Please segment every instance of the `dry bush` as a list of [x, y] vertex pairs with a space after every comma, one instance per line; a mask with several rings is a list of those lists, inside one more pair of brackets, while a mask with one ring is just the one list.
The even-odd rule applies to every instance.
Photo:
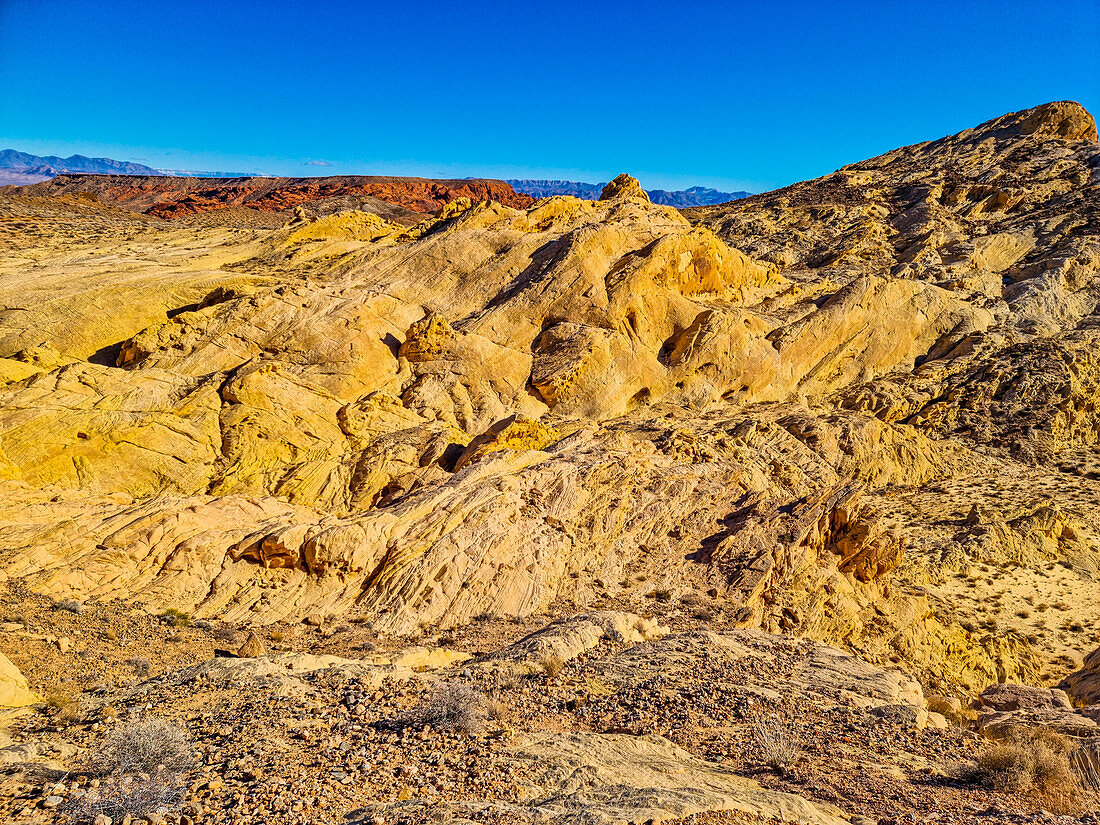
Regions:
[[98, 785], [87, 789], [83, 795], [72, 799], [66, 806], [66, 812], [73, 822], [93, 822], [102, 815], [117, 821], [125, 821], [127, 817], [138, 819], [148, 817], [155, 813], [165, 813], [182, 799], [187, 786], [186, 773], [192, 762], [192, 750], [185, 732], [165, 720], [153, 717], [115, 725], [105, 736], [88, 766], [90, 773], [98, 777]]
[[413, 725], [430, 725], [434, 730], [450, 732], [462, 732], [473, 734], [480, 732], [486, 720], [488, 710], [485, 696], [471, 687], [455, 682], [444, 682], [435, 687], [424, 702], [408, 715], [406, 722]]
[[151, 717], [116, 725], [106, 736], [100, 746], [91, 766], [93, 772], [102, 775], [125, 774], [138, 774], [155, 775], [160, 769], [172, 772], [183, 772], [192, 764], [192, 750], [187, 736], [182, 729], [163, 719]]
[[978, 756], [977, 778], [994, 790], [1009, 793], [1017, 793], [1029, 790], [1032, 786], [1034, 775], [1034, 761], [1032, 749], [1014, 743], [1000, 743], [989, 747]]
[[174, 608], [170, 608], [163, 611], [159, 616], [164, 623], [177, 628], [190, 626], [190, 616], [185, 612]]
[[1000, 792], [1015, 794], [1027, 794], [1052, 810], [1068, 813], [1079, 811], [1084, 801], [1082, 782], [1071, 758], [1077, 749], [1074, 741], [1048, 728], [1023, 726], [1010, 726], [1000, 732], [1000, 739], [988, 747], [979, 755], [976, 768], [969, 778]]
[[80, 699], [78, 694], [62, 690], [48, 692], [45, 697], [46, 711], [58, 719], [69, 720], [75, 720], [80, 714]]
[[790, 771], [802, 758], [800, 743], [789, 722], [777, 714], [764, 712], [758, 705], [752, 705], [746, 715], [753, 738], [763, 753], [766, 764], [774, 770], [782, 774]]
[[126, 660], [124, 664], [132, 669], [137, 677], [145, 679], [149, 677], [151, 670], [151, 664], [147, 658], [139, 656], [135, 656]]
[[97, 788], [90, 789], [84, 796], [72, 800], [65, 808], [74, 823], [94, 823], [99, 815], [104, 815], [116, 822], [122, 821], [128, 816], [135, 819], [144, 818], [156, 813], [164, 813], [178, 803], [183, 797], [186, 785], [182, 774], [168, 770], [161, 770], [151, 774], [116, 774], [103, 778]]
[[83, 611], [83, 605], [75, 599], [69, 598], [57, 602], [53, 605], [55, 609], [62, 611], [69, 612], [79, 616]]
[[538, 661], [538, 665], [542, 673], [552, 679], [557, 677], [563, 669], [566, 661], [557, 653], [551, 650], [547, 650], [540, 655]]

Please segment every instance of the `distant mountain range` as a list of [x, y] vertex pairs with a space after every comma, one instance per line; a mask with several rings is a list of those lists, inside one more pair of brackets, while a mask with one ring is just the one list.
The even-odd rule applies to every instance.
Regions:
[[[255, 173], [156, 169], [143, 164], [102, 157], [94, 158], [76, 154], [66, 158], [55, 156], [39, 156], [10, 149], [0, 150], [0, 185], [28, 185], [44, 181], [63, 174], [99, 174], [207, 178], [259, 177]], [[512, 179], [505, 181], [517, 192], [538, 198], [554, 195], [569, 195], [592, 200], [598, 199], [605, 184], [557, 180]], [[722, 192], [712, 188], [696, 186], [683, 190], [647, 190], [652, 202], [681, 208], [719, 204], [749, 196], [749, 191]]]
[[146, 175], [159, 173], [150, 167], [136, 163], [118, 161], [107, 158], [91, 158], [81, 155], [73, 155], [67, 158], [55, 156], [37, 156], [12, 149], [0, 150], [0, 183], [7, 184], [25, 185], [45, 180], [66, 172], [78, 172], [108, 174], [133, 174]]
[[56, 156], [39, 156], [10, 149], [0, 150], [0, 185], [27, 185], [47, 180], [61, 174], [71, 173], [191, 177], [242, 177], [249, 173], [236, 173], [155, 169], [143, 164], [116, 160], [109, 158], [92, 158], [77, 154], [64, 158]]
[[[591, 200], [599, 198], [605, 183], [589, 183], [560, 180], [510, 179], [506, 180], [516, 191], [538, 198], [556, 195], [568, 195]], [[749, 196], [751, 193], [746, 191], [724, 192], [711, 188], [697, 186], [682, 190], [671, 191], [663, 190], [647, 190], [651, 200], [655, 203], [673, 206], [679, 208], [719, 204]]]

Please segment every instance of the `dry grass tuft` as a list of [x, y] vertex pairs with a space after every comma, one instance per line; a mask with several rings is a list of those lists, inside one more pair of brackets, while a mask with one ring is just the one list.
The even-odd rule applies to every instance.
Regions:
[[796, 735], [787, 721], [777, 714], [766, 712], [756, 705], [752, 705], [746, 715], [753, 738], [763, 754], [765, 763], [778, 773], [783, 774], [790, 772], [802, 758], [801, 746]]
[[978, 756], [976, 768], [968, 778], [1002, 793], [1023, 794], [1038, 801], [1045, 807], [1060, 813], [1079, 813], [1088, 803], [1090, 777], [1087, 756], [1077, 756], [1083, 749], [1073, 740], [1048, 728], [1021, 726], [1006, 728], [999, 739]]
[[105, 736], [89, 765], [89, 772], [99, 780], [89, 785], [87, 791], [71, 800], [64, 810], [72, 822], [93, 823], [102, 816], [118, 822], [167, 814], [183, 797], [187, 787], [187, 772], [193, 763], [192, 747], [184, 731], [163, 719], [148, 718], [115, 725]]
[[179, 772], [186, 770], [192, 764], [192, 750], [187, 736], [182, 729], [163, 719], [152, 717], [117, 725], [107, 734], [100, 746], [91, 767], [94, 772], [101, 775], [122, 774], [156, 774], [158, 769]]
[[542, 673], [552, 679], [556, 678], [562, 671], [566, 661], [557, 653], [548, 649], [540, 655], [538, 661], [538, 665]]
[[406, 720], [407, 725], [429, 725], [437, 731], [460, 732], [471, 734], [478, 734], [483, 728], [489, 711], [486, 698], [483, 694], [466, 685], [455, 682], [444, 682], [435, 687], [424, 702], [410, 713]]

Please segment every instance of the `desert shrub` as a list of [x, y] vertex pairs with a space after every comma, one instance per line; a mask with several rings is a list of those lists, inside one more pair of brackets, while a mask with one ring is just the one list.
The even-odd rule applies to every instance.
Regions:
[[70, 598], [59, 601], [54, 604], [54, 608], [58, 610], [72, 613], [79, 616], [83, 611], [83, 605], [75, 599]]
[[926, 696], [926, 705], [928, 710], [942, 715], [950, 722], [964, 728], [970, 721], [977, 718], [977, 712], [965, 706], [959, 700], [933, 694]]
[[131, 668], [136, 676], [143, 679], [149, 677], [151, 670], [151, 665], [148, 659], [144, 657], [136, 656], [130, 658], [125, 661], [125, 665]]
[[407, 718], [407, 723], [415, 725], [430, 725], [434, 730], [475, 734], [483, 728], [488, 711], [485, 695], [466, 685], [455, 682], [444, 682], [434, 688], [424, 702], [412, 711]]
[[183, 730], [164, 719], [150, 717], [144, 719], [118, 724], [105, 736], [91, 765], [93, 772], [103, 775], [120, 774], [142, 774], [153, 775], [160, 771], [182, 772], [188, 768], [192, 761], [192, 750], [187, 736]]
[[192, 749], [184, 731], [164, 719], [148, 718], [117, 724], [104, 736], [88, 766], [88, 772], [97, 778], [82, 795], [74, 797], [67, 805], [65, 811], [73, 822], [93, 822], [103, 814], [116, 822], [149, 817], [155, 813], [165, 813], [182, 799], [187, 786], [187, 771], [192, 764]]
[[160, 613], [160, 618], [167, 624], [173, 627], [188, 627], [190, 624], [190, 618], [187, 613], [173, 608], [169, 608]]
[[992, 789], [1013, 794], [1031, 789], [1034, 775], [1034, 762], [1032, 750], [1019, 744], [1005, 742], [988, 747], [980, 754], [977, 763], [977, 778]]
[[161, 770], [151, 774], [114, 774], [101, 779], [98, 787], [90, 789], [84, 796], [72, 800], [66, 811], [74, 822], [93, 824], [100, 815], [104, 815], [117, 822], [124, 821], [127, 816], [138, 820], [159, 812], [164, 812], [180, 802], [184, 795], [185, 785], [184, 775], [168, 770]]
[[78, 714], [80, 706], [79, 696], [73, 693], [62, 690], [47, 692], [45, 699], [45, 704], [47, 712], [56, 717], [67, 719], [74, 719]]
[[538, 666], [542, 673], [552, 679], [557, 677], [564, 668], [565, 662], [561, 655], [551, 650], [546, 650], [538, 657]]
[[789, 722], [778, 714], [766, 712], [756, 705], [751, 705], [746, 715], [752, 737], [763, 755], [765, 763], [780, 774], [786, 773], [793, 769], [801, 759], [801, 747], [797, 736]]
[[1006, 728], [999, 732], [999, 739], [986, 748], [978, 757], [976, 767], [968, 778], [1004, 793], [1025, 794], [1040, 801], [1044, 806], [1058, 811], [1069, 812], [1077, 810], [1082, 802], [1082, 782], [1072, 760], [1077, 747], [1072, 740], [1048, 728], [1018, 725]]

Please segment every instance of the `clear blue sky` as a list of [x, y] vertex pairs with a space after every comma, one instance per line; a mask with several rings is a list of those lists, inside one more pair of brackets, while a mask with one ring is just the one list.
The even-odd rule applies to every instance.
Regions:
[[567, 178], [598, 181], [628, 170], [651, 188], [701, 184], [758, 191], [815, 176], [897, 146], [955, 132], [997, 115], [1056, 99], [1075, 99], [1100, 114], [1100, 0], [1065, 2], [889, 2], [609, 2], [336, 2], [225, 0], [214, 1], [0, 0], [0, 145], [38, 153], [106, 155], [168, 168], [239, 170], [296, 175], [354, 173]]

